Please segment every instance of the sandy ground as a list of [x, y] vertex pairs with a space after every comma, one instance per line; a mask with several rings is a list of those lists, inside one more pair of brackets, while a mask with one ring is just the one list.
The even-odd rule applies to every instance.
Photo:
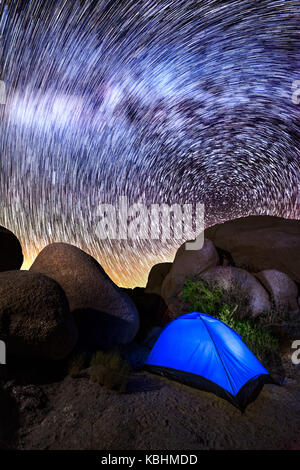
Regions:
[[[300, 449], [300, 371], [297, 370], [284, 386], [266, 385], [257, 400], [248, 407], [244, 415], [227, 402], [211, 394], [144, 372], [135, 373], [132, 377], [126, 393], [120, 394], [105, 389], [86, 377], [78, 378], [67, 377], [61, 382], [41, 386], [33, 385], [26, 388], [19, 387], [11, 389], [16, 397], [21, 396], [20, 427], [17, 437], [17, 448], [22, 449], [85, 449], [108, 450], [184, 450], [219, 449]], [[27, 394], [27, 400], [23, 397]]]

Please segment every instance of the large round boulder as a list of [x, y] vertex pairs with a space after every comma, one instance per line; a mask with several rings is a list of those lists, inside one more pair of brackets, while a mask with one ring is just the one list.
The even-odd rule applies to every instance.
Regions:
[[270, 216], [250, 216], [229, 221], [224, 223], [215, 225], [205, 230], [205, 237], [209, 238], [215, 245], [218, 248], [223, 250], [231, 255], [235, 266], [245, 268], [249, 271], [253, 272], [257, 272], [265, 270], [274, 269], [288, 274], [290, 278], [297, 282], [300, 282], [300, 221]]
[[73, 317], [70, 312], [68, 302], [63, 289], [53, 280], [44, 275], [26, 271], [7, 271], [0, 274], [0, 338], [5, 342], [8, 354], [17, 355], [21, 357], [28, 357], [43, 358], [53, 360], [60, 360], [67, 356], [73, 349], [77, 341], [77, 329]]
[[248, 316], [255, 317], [264, 312], [269, 312], [271, 308], [271, 304], [268, 293], [260, 283], [254, 276], [243, 269], [229, 266], [217, 266], [204, 273], [200, 274], [199, 278], [209, 283], [210, 285], [218, 287], [227, 292], [231, 290], [236, 300], [243, 299], [244, 307], [244, 311], [239, 313], [246, 318]]
[[162, 285], [161, 294], [171, 312], [175, 314], [186, 313], [186, 307], [182, 299], [183, 288], [187, 278], [194, 278], [205, 271], [210, 269], [218, 264], [219, 258], [216, 250], [211, 240], [205, 239], [202, 249], [198, 250], [186, 250], [185, 244], [181, 245], [176, 254], [171, 268], [164, 280]]
[[172, 263], [171, 263], [165, 262], [167, 263], [161, 263], [154, 265], [151, 269], [149, 274], [145, 292], [149, 294], [154, 294], [161, 295], [161, 290], [162, 284], [165, 278], [169, 272], [172, 266]]
[[21, 245], [18, 239], [12, 232], [5, 228], [0, 226], [0, 272], [20, 269], [22, 265], [23, 261], [23, 255]]
[[285, 312], [292, 312], [299, 311], [298, 300], [297, 302], [298, 294], [298, 288], [295, 282], [286, 274], [273, 269], [271, 270], [265, 270], [255, 274], [255, 275], [264, 286], [269, 293], [274, 303], [276, 308]]
[[135, 336], [139, 327], [139, 315], [131, 299], [114, 284], [97, 261], [91, 256], [75, 246], [65, 243], [53, 243], [44, 248], [31, 266], [30, 271], [43, 273], [55, 280], [61, 285], [67, 296], [71, 310], [75, 316], [79, 330], [80, 339], [84, 344], [93, 348], [101, 347], [108, 348], [118, 344], [129, 343]]

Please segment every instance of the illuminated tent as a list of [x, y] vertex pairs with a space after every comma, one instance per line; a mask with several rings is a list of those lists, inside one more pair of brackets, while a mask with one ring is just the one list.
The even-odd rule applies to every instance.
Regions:
[[213, 393], [227, 400], [243, 412], [248, 404], [255, 400], [265, 383], [274, 383], [268, 372], [243, 342], [240, 336], [235, 331], [219, 320], [213, 317], [202, 313], [194, 312], [179, 317], [166, 326], [155, 343], [147, 359], [145, 367], [150, 371], [182, 382]]

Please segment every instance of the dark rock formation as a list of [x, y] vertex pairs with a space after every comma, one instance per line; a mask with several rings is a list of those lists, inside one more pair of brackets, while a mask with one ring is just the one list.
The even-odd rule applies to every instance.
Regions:
[[4, 271], [15, 270], [19, 269], [22, 265], [23, 261], [23, 255], [21, 245], [18, 239], [12, 232], [5, 228], [0, 226], [0, 271]]
[[73, 318], [70, 313], [67, 299], [61, 287], [53, 280], [41, 274], [25, 271], [9, 271], [0, 274], [0, 338], [6, 342], [7, 353], [24, 357], [32, 357], [56, 360], [62, 359], [71, 352], [77, 341], [77, 329]]
[[11, 450], [15, 448], [16, 435], [19, 425], [19, 415], [17, 403], [15, 401], [8, 391], [4, 389], [0, 385], [0, 450]]
[[300, 283], [300, 221], [270, 216], [250, 216], [248, 217], [235, 219], [224, 223], [213, 226], [205, 230], [205, 237], [210, 239], [214, 243], [216, 247], [230, 253], [236, 266], [245, 268], [249, 271], [256, 272], [271, 269], [275, 269], [287, 274], [291, 279]]
[[161, 263], [154, 265], [150, 271], [146, 287], [146, 293], [150, 294], [154, 294], [161, 295], [161, 290], [162, 284], [165, 278], [169, 272], [172, 266], [172, 263]]
[[187, 277], [194, 278], [203, 272], [210, 269], [218, 264], [219, 258], [216, 250], [211, 240], [205, 239], [204, 244], [201, 250], [186, 250], [184, 243], [177, 251], [173, 264], [162, 285], [161, 294], [168, 307], [172, 312], [177, 314], [181, 313], [185, 313], [182, 303], [181, 296], [184, 285]]
[[159, 295], [152, 293], [147, 293], [145, 288], [137, 287], [133, 289], [121, 289], [126, 292], [127, 292], [130, 297], [134, 303], [139, 313], [140, 321], [140, 327], [136, 339], [138, 341], [144, 340], [152, 328], [156, 326], [163, 326], [169, 321], [168, 314], [168, 309], [163, 299]]
[[67, 243], [54, 243], [44, 248], [38, 256], [29, 271], [43, 273], [55, 280], [61, 285], [67, 296], [71, 310], [74, 314], [78, 325], [81, 342], [92, 349], [99, 347], [110, 348], [117, 344], [124, 344], [130, 342], [135, 336], [139, 327], [139, 315], [133, 303], [128, 296], [117, 287], [94, 258], [78, 248]]

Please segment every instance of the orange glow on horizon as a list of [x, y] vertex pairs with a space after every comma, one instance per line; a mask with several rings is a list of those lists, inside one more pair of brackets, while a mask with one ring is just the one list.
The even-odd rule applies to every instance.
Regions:
[[[100, 264], [111, 279], [117, 286], [127, 288], [142, 287], [146, 286], [149, 273], [153, 265], [164, 262], [169, 262], [173, 261], [174, 255], [163, 259], [157, 256], [151, 261], [145, 271], [137, 270], [134, 264], [127, 266], [126, 269], [122, 269], [119, 271], [114, 270], [106, 263], [101, 264], [100, 260], [95, 257]], [[26, 254], [24, 251], [24, 261], [21, 268], [23, 270], [29, 270], [34, 261], [43, 247], [39, 248], [31, 247]], [[129, 282], [124, 281], [124, 275]]]

